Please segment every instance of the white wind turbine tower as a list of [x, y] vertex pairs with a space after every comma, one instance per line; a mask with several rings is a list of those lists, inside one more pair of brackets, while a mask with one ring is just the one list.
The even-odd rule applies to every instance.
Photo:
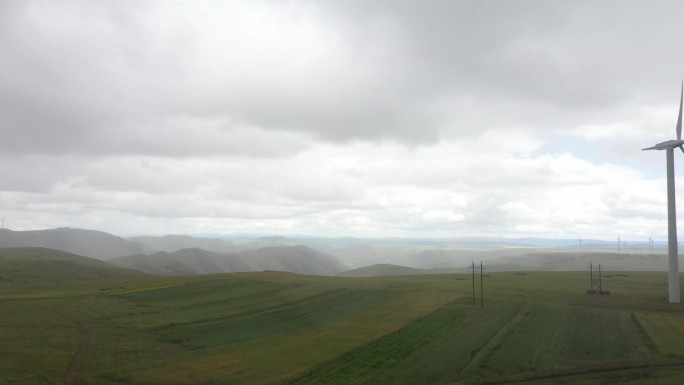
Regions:
[[676, 221], [675, 191], [674, 168], [674, 149], [678, 147], [684, 152], [684, 140], [681, 139], [682, 129], [682, 99], [684, 96], [684, 80], [680, 94], [680, 103], [679, 114], [676, 128], [677, 140], [669, 140], [642, 150], [666, 150], [667, 168], [667, 189], [668, 211], [668, 251], [669, 261], [668, 284], [669, 303], [680, 303], [680, 287], [679, 282], [678, 251]]

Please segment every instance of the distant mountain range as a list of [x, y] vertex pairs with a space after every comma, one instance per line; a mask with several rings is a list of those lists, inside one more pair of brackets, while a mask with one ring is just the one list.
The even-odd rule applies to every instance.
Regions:
[[151, 254], [159, 251], [174, 252], [178, 250], [189, 248], [200, 248], [211, 251], [220, 252], [232, 252], [244, 249], [227, 241], [220, 239], [198, 238], [185, 235], [171, 235], [155, 237], [151, 236], [142, 236], [130, 238], [124, 238], [103, 232], [91, 230], [67, 228], [27, 231], [14, 231], [7, 229], [0, 230], [0, 248], [17, 247], [41, 247], [64, 251], [103, 260], [107, 260], [112, 258], [137, 254]]
[[[173, 235], [158, 237], [142, 236], [126, 239], [99, 231], [65, 228], [48, 230], [24, 231], [0, 230], [0, 251], [9, 248], [41, 248], [38, 254], [52, 255], [54, 250], [107, 261], [123, 267], [132, 268], [146, 273], [162, 275], [183, 275], [273, 270], [314, 275], [334, 275], [349, 268], [332, 255], [300, 245], [289, 245], [295, 242], [269, 238], [251, 240], [241, 247], [222, 239], [199, 238], [182, 235]], [[285, 246], [261, 247], [271, 243], [286, 244]], [[259, 247], [245, 251], [243, 247]]]
[[119, 256], [150, 252], [153, 250], [140, 243], [129, 241], [111, 234], [99, 231], [67, 228], [30, 231], [14, 231], [7, 229], [0, 230], [0, 247], [4, 248], [29, 247], [40, 247], [53, 249], [98, 259], [104, 260]]
[[615, 241], [583, 240], [581, 250], [578, 240], [530, 238], [450, 238], [446, 239], [396, 238], [373, 239], [355, 238], [329, 238], [282, 236], [215, 238], [205, 238], [182, 235], [121, 237], [98, 231], [67, 228], [32, 231], [15, 231], [0, 228], [0, 248], [46, 248], [107, 261], [151, 274], [175, 275], [274, 270], [316, 275], [335, 275], [352, 268], [368, 267], [364, 270], [348, 273], [357, 276], [380, 274], [385, 275], [407, 274], [412, 271], [417, 274], [428, 274], [463, 271], [474, 261], [484, 261], [490, 271], [527, 270], [581, 270], [592, 261], [598, 263], [603, 259], [610, 261], [612, 270], [662, 270], [660, 259], [664, 254], [664, 242], [658, 242], [652, 256], [645, 258], [650, 253], [647, 242], [630, 242], [630, 249], [617, 254]]
[[267, 271], [284, 271], [309, 275], [334, 275], [348, 268], [335, 257], [300, 245], [298, 246], [288, 246], [266, 247], [253, 250], [246, 250], [229, 253], [218, 253], [195, 248], [180, 250], [172, 253], [160, 252], [148, 255], [134, 255], [114, 258], [108, 261], [117, 265], [142, 271], [150, 274], [163, 275], [185, 275], [236, 272]]
[[162, 251], [170, 253], [184, 249], [197, 248], [217, 252], [233, 252], [241, 250], [242, 248], [226, 240], [213, 238], [201, 238], [184, 235], [168, 235], [164, 236], [139, 236], [125, 239], [128, 241], [143, 245], [147, 250]]

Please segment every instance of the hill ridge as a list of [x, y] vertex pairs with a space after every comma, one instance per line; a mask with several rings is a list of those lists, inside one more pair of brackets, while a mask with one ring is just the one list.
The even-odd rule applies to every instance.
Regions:
[[138, 254], [115, 258], [110, 261], [118, 265], [136, 269], [150, 274], [165, 275], [185, 275], [236, 272], [271, 271], [284, 271], [301, 274], [314, 275], [334, 275], [347, 268], [336, 257], [310, 248], [302, 245], [292, 246], [271, 246], [250, 250], [243, 250], [230, 253], [219, 253], [197, 248], [182, 249], [175, 252], [159, 252], [151, 254]]
[[146, 275], [139, 271], [115, 265], [101, 260], [62, 251], [41, 247], [21, 247], [17, 248], [0, 248], [0, 284], [36, 284], [40, 285], [76, 281], [82, 281], [104, 279], [119, 279], [141, 277]]

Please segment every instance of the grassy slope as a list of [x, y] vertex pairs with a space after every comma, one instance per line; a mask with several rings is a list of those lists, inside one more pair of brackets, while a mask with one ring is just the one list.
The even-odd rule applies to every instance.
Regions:
[[35, 247], [27, 248], [0, 248], [0, 289], [10, 290], [16, 286], [53, 284], [63, 282], [102, 279], [118, 279], [145, 276], [141, 272], [117, 266], [98, 260], [57, 250]]
[[473, 307], [468, 277], [440, 276], [395, 277], [364, 279], [310, 277], [279, 273], [251, 273], [197, 277], [149, 278], [109, 284], [113, 290], [102, 292], [102, 282], [60, 284], [49, 290], [0, 295], [0, 383], [44, 384], [56, 383], [111, 384], [123, 383], [142, 384], [414, 384], [489, 383], [540, 379], [538, 383], [561, 381], [568, 384], [630, 383], [675, 384], [684, 379], [684, 370], [677, 366], [654, 367], [684, 363], [684, 307], [664, 303], [665, 274], [634, 273], [606, 278], [604, 286], [614, 292], [609, 298], [583, 295], [587, 279], [583, 273], [498, 273], [485, 278], [485, 310]]

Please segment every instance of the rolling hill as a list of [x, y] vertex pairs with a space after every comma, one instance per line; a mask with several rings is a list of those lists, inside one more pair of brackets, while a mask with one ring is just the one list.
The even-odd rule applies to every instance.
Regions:
[[588, 271], [590, 264], [602, 264], [604, 269], [612, 271], [665, 271], [668, 265], [667, 256], [663, 254], [624, 253], [604, 252], [579, 252], [547, 251], [546, 253], [526, 254], [515, 256], [507, 256], [491, 261], [490, 271]]
[[[484, 261], [486, 272], [552, 272], [589, 271], [589, 267], [592, 263], [595, 269], [600, 263], [604, 271], [609, 272], [632, 271], [665, 271], [668, 265], [667, 256], [662, 254], [616, 253], [598, 251], [582, 253], [576, 252], [558, 251], [558, 249], [549, 249], [545, 250], [537, 250], [533, 253], [504, 256]], [[417, 268], [392, 264], [375, 264], [342, 272], [337, 276], [350, 277], [370, 277], [437, 274], [462, 274], [471, 271], [469, 262], [456, 267]]]
[[[127, 256], [118, 263], [152, 273], [170, 275], [242, 271], [283, 270], [304, 274], [335, 275], [347, 269], [342, 264], [355, 268], [374, 265], [397, 265], [416, 269], [417, 274], [439, 273], [459, 271], [469, 266], [472, 261], [484, 261], [489, 271], [571, 271], [586, 270], [589, 263], [605, 263], [604, 267], [614, 270], [660, 271], [665, 269], [664, 255], [660, 249], [653, 255], [644, 254], [644, 250], [638, 248], [618, 254], [601, 247], [593, 249], [571, 250], [568, 245], [570, 241], [532, 239], [516, 240], [494, 239], [446, 239], [442, 240], [317, 238], [265, 237], [231, 238], [231, 241], [218, 238], [203, 238], [184, 235], [152, 236], [135, 237], [127, 239], [99, 231], [67, 228], [31, 231], [15, 231], [0, 228], [0, 247], [43, 247], [103, 260]], [[385, 275], [385, 269], [376, 268], [362, 271], [358, 274]], [[388, 275], [400, 274], [393, 269]], [[545, 244], [558, 247], [540, 247]]]
[[336, 276], [345, 277], [368, 277], [391, 276], [404, 276], [413, 275], [430, 274], [429, 270], [420, 269], [409, 267], [390, 264], [376, 264], [374, 265], [348, 270], [338, 274]]
[[121, 279], [145, 276], [142, 272], [113, 265], [103, 261], [57, 250], [35, 247], [29, 248], [0, 248], [0, 285], [46, 284], [103, 279]]
[[4, 248], [17, 247], [43, 247], [104, 260], [119, 256], [150, 252], [151, 250], [136, 242], [130, 242], [120, 237], [108, 233], [92, 230], [65, 228], [28, 231], [14, 231], [7, 229], [0, 230], [0, 247]]
[[172, 253], [184, 249], [196, 248], [219, 253], [225, 253], [238, 251], [242, 249], [234, 244], [223, 239], [205, 238], [195, 237], [187, 235], [167, 235], [165, 236], [139, 236], [125, 239], [129, 241], [144, 245], [148, 250], [160, 251]]
[[347, 268], [333, 256], [302, 246], [279, 246], [277, 247], [266, 247], [254, 250], [247, 250], [230, 253], [218, 253], [195, 248], [180, 250], [172, 253], [164, 252], [159, 252], [152, 254], [140, 254], [115, 258], [109, 261], [124, 267], [133, 268], [150, 274], [163, 275], [188, 275], [233, 272], [270, 271], [283, 271], [311, 275], [333, 275], [345, 270]]

